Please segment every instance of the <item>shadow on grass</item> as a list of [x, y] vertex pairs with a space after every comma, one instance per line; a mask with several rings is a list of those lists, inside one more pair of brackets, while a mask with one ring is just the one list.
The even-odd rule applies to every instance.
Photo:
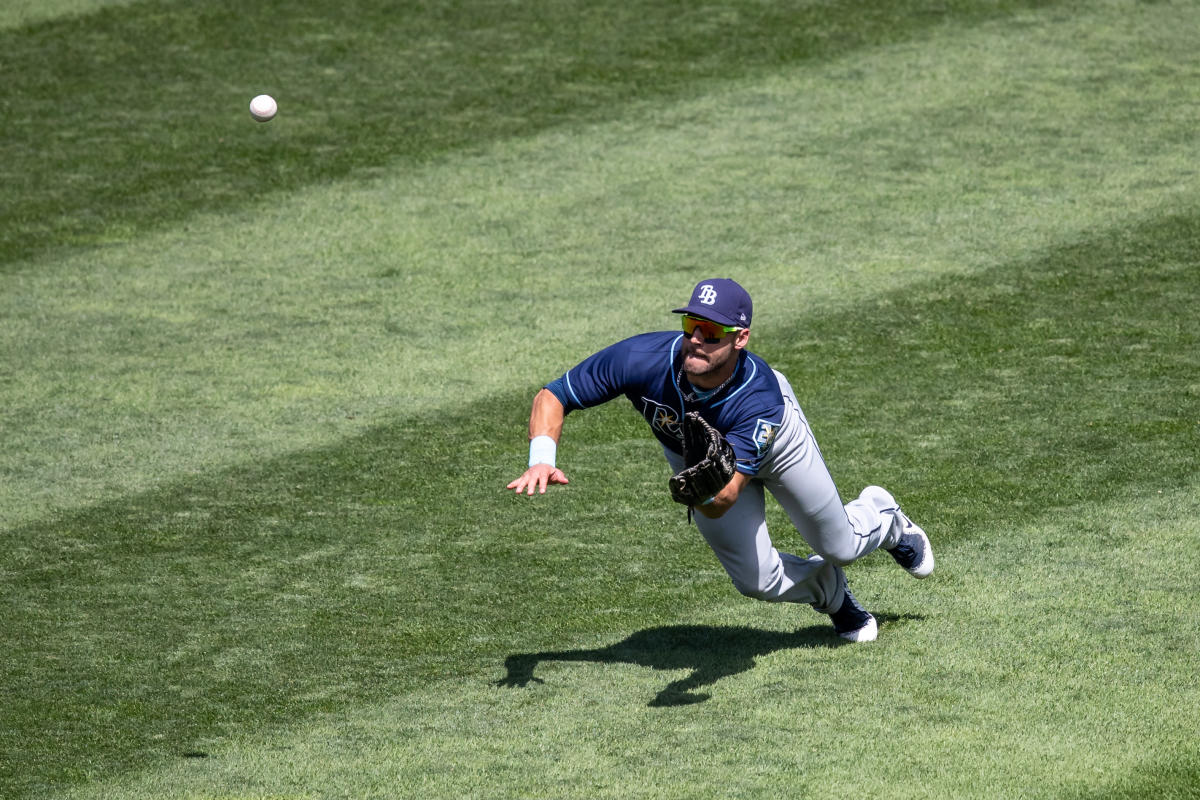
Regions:
[[[748, 671], [754, 667], [758, 657], [789, 649], [838, 647], [849, 643], [837, 638], [829, 626], [816, 625], [789, 632], [763, 630], [741, 627], [685, 625], [656, 627], [638, 631], [621, 641], [606, 647], [508, 655], [505, 664], [508, 673], [495, 684], [504, 687], [524, 687], [531, 683], [544, 683], [533, 674], [539, 664], [549, 661], [639, 665], [659, 670], [691, 669], [690, 675], [667, 684], [649, 704], [652, 708], [689, 705], [706, 701], [711, 695], [697, 690], [714, 684], [722, 679]], [[881, 623], [898, 617], [880, 615]]]

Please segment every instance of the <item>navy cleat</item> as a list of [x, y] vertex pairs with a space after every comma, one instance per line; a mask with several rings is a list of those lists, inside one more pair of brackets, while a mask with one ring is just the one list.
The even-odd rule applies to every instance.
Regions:
[[878, 626], [875, 618], [860, 605], [847, 587], [844, 593], [844, 599], [839, 609], [830, 615], [835, 630], [840, 637], [848, 641], [857, 643], [875, 641], [878, 634]]
[[916, 578], [921, 579], [928, 577], [934, 570], [935, 562], [933, 551], [927, 534], [898, 509], [895, 513], [897, 522], [901, 524], [903, 528], [899, 544], [887, 551], [899, 565]]

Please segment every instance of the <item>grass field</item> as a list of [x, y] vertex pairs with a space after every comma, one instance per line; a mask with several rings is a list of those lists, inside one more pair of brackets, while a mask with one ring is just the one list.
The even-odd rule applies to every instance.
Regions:
[[[615, 0], [186, 3], [62, 0], [0, 7], [0, 350], [0, 620], [0, 798], [76, 800], [398, 798], [1199, 798], [1200, 526], [1200, 167], [1200, 5], [1190, 2]], [[667, 467], [639, 416], [618, 403], [569, 417], [559, 459], [572, 484], [532, 500], [502, 490], [523, 469], [529, 401], [539, 386], [599, 347], [638, 331], [665, 328], [698, 278], [736, 276], [756, 297], [753, 349], [791, 377], [844, 497], [875, 481], [890, 487], [936, 543], [939, 571], [917, 583], [877, 553], [847, 569], [856, 594], [882, 621], [878, 643], [844, 647], [813, 611], [743, 599], [666, 493]], [[277, 96], [280, 116], [258, 125], [246, 105], [260, 91]], [[803, 547], [774, 507], [770, 518], [781, 549]]]

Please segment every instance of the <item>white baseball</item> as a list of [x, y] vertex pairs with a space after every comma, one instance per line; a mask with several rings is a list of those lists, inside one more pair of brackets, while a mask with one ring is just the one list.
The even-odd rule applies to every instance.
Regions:
[[278, 109], [276, 101], [270, 95], [262, 94], [253, 98], [250, 103], [250, 112], [253, 118], [260, 122], [266, 122], [272, 119], [276, 114]]

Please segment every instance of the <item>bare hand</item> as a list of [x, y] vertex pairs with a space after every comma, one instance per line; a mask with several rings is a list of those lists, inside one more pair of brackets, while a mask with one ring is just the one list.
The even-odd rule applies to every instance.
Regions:
[[540, 463], [529, 467], [521, 477], [507, 485], [506, 489], [512, 489], [519, 495], [524, 491], [531, 497], [536, 489], [539, 494], [544, 494], [548, 484], [566, 484], [570, 481], [561, 470], [544, 463]]

